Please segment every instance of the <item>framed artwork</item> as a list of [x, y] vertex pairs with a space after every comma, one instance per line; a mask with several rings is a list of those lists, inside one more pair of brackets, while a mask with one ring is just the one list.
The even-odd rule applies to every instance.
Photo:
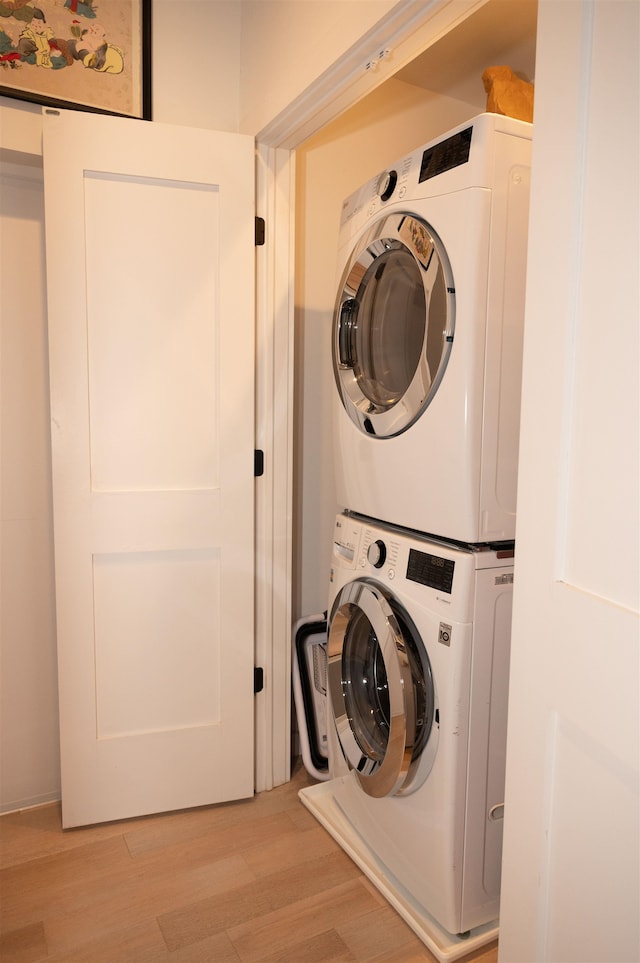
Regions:
[[151, 0], [0, 0], [0, 95], [26, 100], [48, 106], [84, 110], [151, 120]]

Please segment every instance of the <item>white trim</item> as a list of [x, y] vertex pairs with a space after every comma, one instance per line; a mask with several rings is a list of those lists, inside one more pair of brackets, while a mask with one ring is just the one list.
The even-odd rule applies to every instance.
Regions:
[[429, 0], [425, 3], [417, 3], [413, 0], [400, 0], [393, 9], [359, 40], [341, 59], [322, 74], [255, 137], [258, 143], [282, 148], [295, 149], [308, 138], [383, 83], [487, 2], [487, 0]]
[[262, 145], [257, 148], [256, 178], [257, 214], [265, 218], [267, 239], [264, 247], [257, 249], [256, 277], [256, 445], [265, 451], [265, 473], [256, 483], [256, 663], [265, 669], [265, 689], [256, 698], [256, 792], [287, 782], [290, 777], [290, 742], [291, 720], [290, 684], [291, 672], [291, 612], [293, 468], [293, 330], [294, 314], [292, 285], [294, 245], [294, 157], [290, 152]]

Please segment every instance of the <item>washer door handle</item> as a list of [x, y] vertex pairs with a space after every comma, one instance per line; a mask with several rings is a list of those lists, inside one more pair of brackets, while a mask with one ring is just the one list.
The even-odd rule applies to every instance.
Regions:
[[353, 334], [357, 326], [357, 321], [359, 305], [357, 299], [353, 298], [348, 298], [342, 304], [340, 310], [338, 322], [338, 352], [339, 364], [342, 369], [352, 369], [354, 365], [354, 359], [352, 347], [352, 342]]
[[[363, 789], [368, 795], [379, 798], [399, 792], [406, 780], [411, 760], [411, 746], [407, 746], [407, 724], [411, 729], [413, 714], [411, 671], [406, 655], [402, 633], [387, 599], [377, 584], [363, 580], [357, 580], [346, 585], [336, 598], [329, 622], [328, 647], [328, 696], [331, 700], [336, 729], [343, 750]], [[382, 759], [377, 759], [373, 748], [364, 745], [366, 732], [360, 731], [360, 742], [356, 737], [360, 719], [350, 717], [344, 692], [352, 687], [343, 672], [344, 649], [348, 644], [351, 620], [357, 613], [361, 614], [371, 628], [384, 663], [388, 684], [389, 706], [389, 732]]]

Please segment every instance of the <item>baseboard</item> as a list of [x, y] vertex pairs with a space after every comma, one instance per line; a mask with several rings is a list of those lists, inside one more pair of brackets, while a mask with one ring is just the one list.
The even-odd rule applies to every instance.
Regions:
[[54, 792], [19, 800], [4, 803], [0, 803], [0, 815], [36, 808], [55, 802], [61, 802], [60, 790]]

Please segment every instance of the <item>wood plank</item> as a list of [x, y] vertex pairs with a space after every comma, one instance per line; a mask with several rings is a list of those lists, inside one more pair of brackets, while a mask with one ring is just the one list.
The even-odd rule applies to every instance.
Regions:
[[[377, 890], [299, 802], [298, 789], [313, 782], [300, 767], [290, 783], [246, 801], [65, 831], [61, 827], [60, 806], [52, 805], [0, 817], [0, 958], [5, 963], [32, 963], [60, 961], [82, 963], [206, 963], [268, 963], [272, 961], [326, 963], [432, 963], [433, 957]], [[498, 963], [496, 944], [467, 958], [461, 963]]]
[[371, 912], [375, 907], [375, 901], [359, 879], [355, 878], [341, 885], [319, 891], [312, 896], [287, 904], [255, 921], [252, 925], [242, 924], [228, 931], [243, 963], [272, 963], [283, 958], [294, 959], [293, 949], [300, 941], [301, 934], [305, 934], [308, 939], [325, 933], [348, 920]]
[[0, 935], [0, 960], [18, 959], [24, 963], [30, 963], [41, 959], [47, 955], [47, 946], [43, 923], [39, 921], [21, 928], [10, 930]]

